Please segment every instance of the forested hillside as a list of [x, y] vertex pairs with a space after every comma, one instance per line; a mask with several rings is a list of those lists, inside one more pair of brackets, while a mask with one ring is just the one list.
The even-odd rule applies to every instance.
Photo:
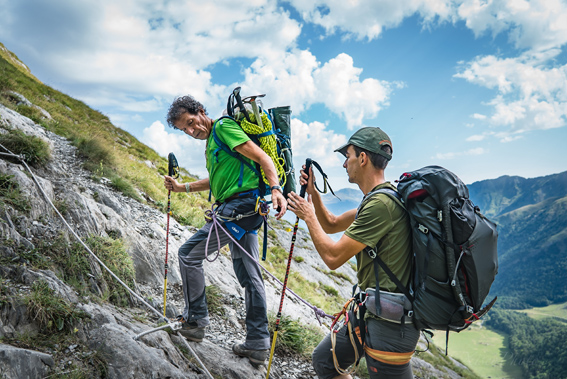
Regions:
[[540, 306], [567, 301], [567, 282], [563, 279], [567, 269], [567, 171], [559, 174], [529, 179], [505, 176], [497, 179], [478, 182], [469, 185], [470, 196], [474, 203], [479, 206], [484, 214], [497, 222], [499, 233], [498, 247], [499, 255], [499, 271], [491, 292], [499, 297], [499, 306], [509, 308], [522, 308], [532, 306]]

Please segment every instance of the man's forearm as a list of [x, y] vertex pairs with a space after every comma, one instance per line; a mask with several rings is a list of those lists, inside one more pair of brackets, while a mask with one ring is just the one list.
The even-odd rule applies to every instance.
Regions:
[[304, 220], [309, 230], [309, 232], [315, 248], [325, 263], [330, 268], [334, 266], [335, 260], [334, 248], [336, 243], [328, 236], [322, 226], [317, 219], [313, 218], [308, 218]]
[[[186, 183], [184, 185], [183, 191], [190, 192], [194, 192], [205, 191], [210, 189], [210, 183], [209, 178], [205, 178], [194, 182]], [[186, 190], [189, 189], [189, 191]]]

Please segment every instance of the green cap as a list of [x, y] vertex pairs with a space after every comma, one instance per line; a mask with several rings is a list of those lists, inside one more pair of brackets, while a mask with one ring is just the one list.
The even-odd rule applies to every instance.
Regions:
[[391, 155], [381, 149], [382, 146], [387, 145], [393, 150], [391, 141], [388, 135], [378, 127], [365, 127], [360, 129], [351, 136], [347, 143], [334, 151], [342, 154], [346, 156], [346, 151], [349, 145], [353, 145], [374, 153], [381, 155], [389, 161], [392, 157]]

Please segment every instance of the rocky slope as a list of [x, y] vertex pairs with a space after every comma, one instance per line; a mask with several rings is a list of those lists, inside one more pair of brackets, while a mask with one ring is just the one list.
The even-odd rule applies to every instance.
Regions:
[[[19, 161], [0, 155], [0, 174], [17, 183], [21, 194], [31, 207], [24, 211], [4, 200], [0, 207], [0, 354], [0, 378], [79, 377], [138, 378], [207, 378], [178, 336], [161, 330], [134, 341], [133, 336], [158, 325], [158, 317], [138, 300], [130, 296], [126, 306], [119, 307], [99, 298], [109, 283], [103, 279], [101, 266], [84, 252], [91, 267], [85, 278], [93, 295], [80, 294], [61, 278], [60, 273], [34, 267], [30, 260], [44, 245], [63, 240], [62, 250], [68, 251], [74, 240]], [[51, 158], [44, 166], [31, 167], [47, 197], [61, 209], [67, 222], [82, 239], [98, 236], [121, 240], [135, 267], [134, 291], [159, 310], [163, 292], [163, 266], [165, 251], [165, 215], [112, 189], [105, 180], [95, 182], [84, 168], [75, 148], [65, 139], [47, 130], [16, 112], [0, 105], [0, 133], [6, 133], [10, 129], [17, 129], [28, 135], [35, 135], [48, 143], [51, 149]], [[203, 343], [189, 343], [211, 373], [218, 378], [265, 378], [266, 368], [252, 366], [247, 359], [236, 357], [230, 351], [231, 344], [244, 338], [243, 292], [234, 274], [229, 255], [221, 253], [213, 263], [205, 262], [207, 284], [219, 287], [222, 311], [212, 316], [212, 324]], [[48, 343], [41, 341], [45, 333], [40, 329], [41, 321], [26, 300], [40, 281], [45, 282], [54, 295], [81, 314], [73, 319], [68, 336]], [[320, 269], [326, 269], [314, 250], [307, 233], [300, 229], [294, 255], [305, 259], [301, 263], [293, 262], [292, 268], [311, 281], [334, 287], [343, 298], [348, 297], [352, 285], [345, 280], [332, 278]], [[183, 305], [176, 253], [181, 244], [195, 232], [196, 228], [183, 226], [171, 219], [168, 288], [168, 316], [173, 317]], [[271, 372], [272, 378], [315, 378], [309, 360], [301, 356], [280, 354], [275, 357]], [[417, 377], [460, 377], [447, 367], [435, 367], [421, 359], [430, 352], [411, 359]], [[294, 298], [286, 298], [283, 313], [308, 325], [318, 325], [312, 311]], [[280, 298], [280, 288], [267, 277], [266, 286], [270, 311], [276, 313]], [[288, 250], [291, 234], [284, 226], [274, 224], [276, 236], [270, 243], [277, 243]], [[355, 275], [351, 267], [345, 264], [339, 271], [354, 282]]]

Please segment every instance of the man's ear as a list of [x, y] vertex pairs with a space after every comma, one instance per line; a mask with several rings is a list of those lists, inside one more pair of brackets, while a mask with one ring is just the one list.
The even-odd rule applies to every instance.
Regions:
[[366, 156], [365, 152], [361, 152], [359, 156], [361, 160], [360, 159], [360, 164], [363, 165], [364, 165], [367, 160], [367, 156]]

